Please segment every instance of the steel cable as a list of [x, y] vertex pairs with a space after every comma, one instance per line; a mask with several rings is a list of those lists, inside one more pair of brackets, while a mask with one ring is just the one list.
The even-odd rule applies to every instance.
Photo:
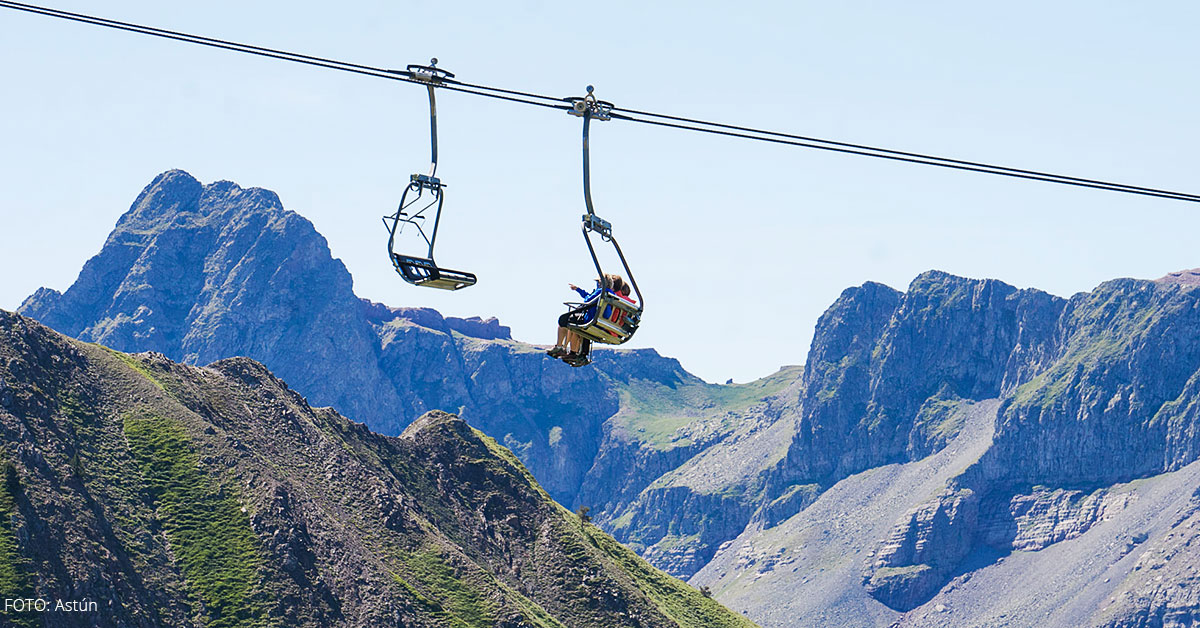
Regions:
[[[611, 118], [630, 122], [805, 148], [1016, 178], [1189, 202], [1200, 203], [1200, 195], [1004, 166], [852, 143], [619, 107], [613, 107]], [[406, 70], [394, 70], [185, 33], [8, 0], [0, 0], [0, 7], [124, 31], [374, 77], [424, 85], [430, 84]], [[433, 84], [436, 88], [511, 102], [559, 110], [571, 110], [570, 99], [464, 82], [443, 77]]]

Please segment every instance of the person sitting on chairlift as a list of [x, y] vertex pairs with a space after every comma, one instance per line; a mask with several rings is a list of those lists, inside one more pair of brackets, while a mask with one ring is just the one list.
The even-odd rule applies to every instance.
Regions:
[[579, 293], [584, 300], [580, 306], [559, 316], [556, 345], [546, 352], [549, 356], [561, 359], [569, 364], [583, 360], [587, 360], [590, 354], [591, 341], [581, 336], [576, 332], [568, 328], [567, 325], [584, 325], [594, 319], [597, 313], [595, 301], [605, 289], [630, 300], [630, 286], [617, 274], [604, 274], [603, 281], [597, 280], [597, 288], [589, 293], [571, 283], [569, 287]]
[[[574, 367], [583, 366], [591, 364], [590, 353], [593, 340], [583, 337], [575, 330], [568, 330], [568, 353], [562, 357], [562, 361]], [[617, 277], [614, 289], [610, 291], [632, 303], [636, 302], [630, 295], [631, 290], [628, 283], [623, 283], [621, 279]], [[574, 352], [569, 349], [574, 346], [579, 348]]]

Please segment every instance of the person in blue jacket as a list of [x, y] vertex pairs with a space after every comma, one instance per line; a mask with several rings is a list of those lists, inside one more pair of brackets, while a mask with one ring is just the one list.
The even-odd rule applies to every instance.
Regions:
[[570, 289], [575, 290], [582, 298], [582, 305], [559, 316], [556, 345], [546, 352], [553, 358], [561, 358], [568, 363], [580, 360], [590, 352], [590, 341], [567, 327], [567, 325], [585, 325], [596, 317], [595, 299], [606, 289], [618, 293], [628, 294], [628, 287], [619, 275], [607, 274], [596, 281], [597, 287], [590, 293], [573, 284], [569, 285]]

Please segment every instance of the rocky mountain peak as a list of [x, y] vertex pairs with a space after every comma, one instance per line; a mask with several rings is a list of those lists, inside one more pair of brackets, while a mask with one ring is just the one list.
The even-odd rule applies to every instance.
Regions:
[[[227, 180], [204, 185], [181, 169], [161, 173], [144, 189], [119, 221], [100, 252], [86, 263], [75, 283], [64, 293], [41, 289], [23, 303], [19, 310], [69, 335], [125, 351], [157, 351], [177, 361], [200, 364], [242, 354], [266, 363], [321, 405], [333, 405], [361, 420], [377, 420], [381, 400], [386, 404], [388, 386], [373, 359], [377, 340], [357, 303], [349, 271], [332, 256], [326, 241], [307, 219], [284, 209], [275, 193], [257, 188], [243, 188]], [[381, 389], [385, 398], [360, 399], [353, 388], [366, 386]]]
[[1156, 283], [1162, 284], [1188, 286], [1195, 286], [1200, 285], [1200, 268], [1178, 271], [1170, 273], [1156, 280]]
[[220, 219], [224, 213], [247, 214], [259, 214], [268, 219], [277, 219], [287, 213], [276, 193], [262, 188], [243, 188], [231, 181], [224, 180], [205, 185], [185, 171], [176, 169], [164, 172], [154, 178], [138, 196], [128, 211], [120, 218], [112, 235], [121, 235], [133, 231], [159, 230], [172, 226], [184, 227], [190, 222]]
[[161, 173], [140, 193], [128, 211], [122, 215], [100, 252], [86, 263], [77, 280], [64, 294], [43, 288], [24, 302], [19, 310], [73, 336], [119, 348], [154, 350], [182, 360], [194, 352], [198, 360], [203, 351], [189, 352], [187, 333], [200, 319], [221, 309], [227, 300], [257, 292], [270, 299], [264, 285], [246, 285], [253, 274], [280, 271], [274, 282], [289, 287], [308, 287], [301, 296], [314, 299], [350, 293], [351, 280], [344, 266], [329, 255], [328, 245], [307, 220], [283, 209], [275, 193], [257, 188], [243, 189], [227, 180], [205, 186], [182, 170]]
[[435, 410], [426, 413], [408, 426], [401, 434], [399, 438], [410, 440], [417, 440], [428, 434], [437, 434], [437, 438], [447, 442], [455, 437], [475, 439], [475, 436], [468, 424], [455, 415], [442, 411]]
[[204, 191], [204, 186], [187, 172], [180, 170], [169, 170], [155, 177], [137, 197], [129, 210], [119, 219], [114, 234], [136, 228], [145, 228], [155, 226], [165, 218], [173, 219], [177, 216], [198, 213], [200, 205], [200, 198]]

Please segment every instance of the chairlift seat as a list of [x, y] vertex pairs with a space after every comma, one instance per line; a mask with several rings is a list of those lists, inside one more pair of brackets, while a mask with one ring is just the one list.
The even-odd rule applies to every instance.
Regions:
[[567, 327], [575, 331], [585, 338], [605, 344], [618, 345], [630, 340], [640, 324], [641, 308], [621, 295], [606, 290], [591, 300], [578, 306], [589, 308], [595, 305], [595, 314], [580, 324], [568, 324]]
[[449, 290], [456, 290], [474, 285], [477, 281], [476, 275], [467, 272], [438, 267], [432, 259], [392, 253], [393, 263], [398, 273], [408, 282], [414, 285]]

